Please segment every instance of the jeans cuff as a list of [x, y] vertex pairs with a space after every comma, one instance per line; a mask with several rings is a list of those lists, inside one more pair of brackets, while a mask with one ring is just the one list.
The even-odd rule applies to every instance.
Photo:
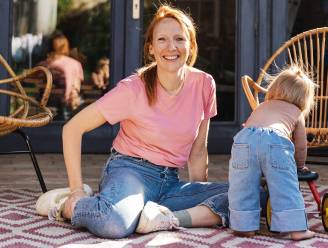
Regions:
[[286, 210], [278, 212], [276, 211], [272, 211], [271, 224], [271, 231], [287, 232], [294, 231], [304, 231], [308, 229], [307, 216], [305, 210], [306, 209], [294, 209], [290, 210]]
[[[80, 199], [76, 202], [76, 203], [74, 207], [73, 212], [71, 218], [71, 224], [74, 226], [79, 227], [80, 225], [81, 210], [83, 210], [83, 205], [81, 206], [78, 205], [82, 204], [84, 199], [88, 198], [89, 197], [84, 197]], [[91, 214], [89, 211], [88, 214]]]
[[229, 219], [228, 215], [223, 212], [221, 212], [215, 209], [215, 207], [211, 205], [211, 204], [207, 202], [204, 202], [198, 205], [200, 206], [202, 205], [208, 207], [213, 213], [217, 215], [221, 218], [222, 224], [217, 224], [213, 226], [220, 227], [229, 227]]
[[230, 214], [229, 219], [230, 217], [230, 227], [232, 230], [245, 232], [250, 231], [255, 231], [260, 229], [260, 219], [261, 209], [257, 210], [245, 211], [240, 211], [229, 208]]

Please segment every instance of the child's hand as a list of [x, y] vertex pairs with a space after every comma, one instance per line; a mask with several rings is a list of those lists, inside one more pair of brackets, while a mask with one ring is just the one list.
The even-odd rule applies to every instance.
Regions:
[[297, 168], [297, 173], [300, 174], [305, 175], [311, 173], [310, 169], [308, 167], [304, 166], [300, 168]]
[[308, 167], [304, 166], [301, 168], [296, 169], [299, 171], [297, 172], [301, 172], [305, 173], [310, 171], [310, 169]]
[[312, 180], [316, 180], [318, 177], [318, 173], [310, 170], [308, 167], [304, 166], [302, 168], [298, 168], [297, 171], [297, 173], [299, 180], [303, 180], [307, 181]]

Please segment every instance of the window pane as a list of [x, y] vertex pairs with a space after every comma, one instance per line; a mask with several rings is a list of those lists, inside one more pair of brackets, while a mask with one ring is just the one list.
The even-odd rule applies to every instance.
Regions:
[[320, 27], [324, 27], [328, 25], [328, 1], [324, 0], [289, 0], [288, 5], [289, 3], [289, 11], [288, 15], [289, 21], [289, 33], [291, 37], [302, 32], [312, 29]]
[[[13, 22], [12, 55], [14, 69], [18, 74], [25, 69], [40, 65], [48, 67], [53, 75], [53, 90], [48, 104], [55, 115], [55, 120], [67, 120], [82, 108], [96, 100], [107, 90], [109, 81], [110, 31], [110, 11], [111, 7], [110, 0], [51, 0], [47, 1], [41, 0], [15, 0], [13, 4]], [[28, 94], [38, 98], [42, 93], [44, 85], [40, 84], [40, 78], [36, 76], [22, 82], [27, 89]]]
[[[210, 0], [176, 0], [167, 2], [183, 10], [191, 15], [198, 29], [197, 35], [199, 50], [199, 55], [195, 67], [212, 74], [216, 82], [217, 90], [218, 115], [212, 120], [219, 121], [233, 121], [235, 118], [235, 1], [227, 0], [216, 1]], [[144, 26], [146, 28], [160, 1], [155, 1], [145, 0], [144, 5]]]

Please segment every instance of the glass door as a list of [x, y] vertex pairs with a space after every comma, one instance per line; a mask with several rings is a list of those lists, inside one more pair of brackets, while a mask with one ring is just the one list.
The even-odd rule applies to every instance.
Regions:
[[[62, 145], [61, 134], [63, 125], [75, 114], [89, 104], [95, 101], [116, 84], [121, 79], [132, 72], [140, 66], [140, 40], [141, 34], [140, 29], [142, 17], [142, 12], [140, 8], [141, 0], [9, 0], [1, 0], [0, 5], [0, 32], [0, 51], [13, 67], [17, 73], [23, 72], [25, 69], [39, 65], [47, 66], [52, 72], [54, 79], [52, 95], [49, 101], [49, 106], [55, 115], [54, 121], [43, 127], [25, 130], [33, 142], [35, 152], [62, 152]], [[108, 152], [118, 127], [106, 124], [83, 136], [82, 152], [103, 153]], [[37, 98], [42, 94], [44, 88], [39, 77], [33, 77], [23, 82], [28, 94]], [[9, 137], [0, 141], [0, 150], [21, 149], [15, 138], [9, 135]], [[0, 113], [8, 113], [11, 106], [16, 103], [7, 97], [0, 96]], [[0, 79], [8, 76], [4, 69], [0, 67]]]
[[[80, 110], [100, 97], [109, 89], [110, 75], [111, 9], [111, 0], [88, 1], [74, 0], [53, 0], [49, 1], [37, 0], [19, 0], [12, 3], [13, 14], [11, 48], [11, 60], [15, 70], [18, 74], [25, 69], [40, 65], [47, 67], [53, 74], [53, 88], [48, 104], [54, 115], [54, 121], [65, 122]], [[42, 93], [44, 86], [37, 77], [28, 79], [23, 83], [29, 94], [37, 98]]]

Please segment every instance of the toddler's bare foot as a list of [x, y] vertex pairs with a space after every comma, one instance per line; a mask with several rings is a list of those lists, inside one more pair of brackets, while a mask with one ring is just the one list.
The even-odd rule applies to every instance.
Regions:
[[293, 240], [297, 241], [302, 240], [309, 239], [314, 237], [315, 233], [309, 230], [305, 230], [307, 231], [303, 231], [291, 232], [290, 234], [290, 238]]
[[236, 236], [245, 237], [252, 237], [256, 235], [255, 231], [250, 231], [244, 232], [238, 231], [234, 231], [234, 233]]

